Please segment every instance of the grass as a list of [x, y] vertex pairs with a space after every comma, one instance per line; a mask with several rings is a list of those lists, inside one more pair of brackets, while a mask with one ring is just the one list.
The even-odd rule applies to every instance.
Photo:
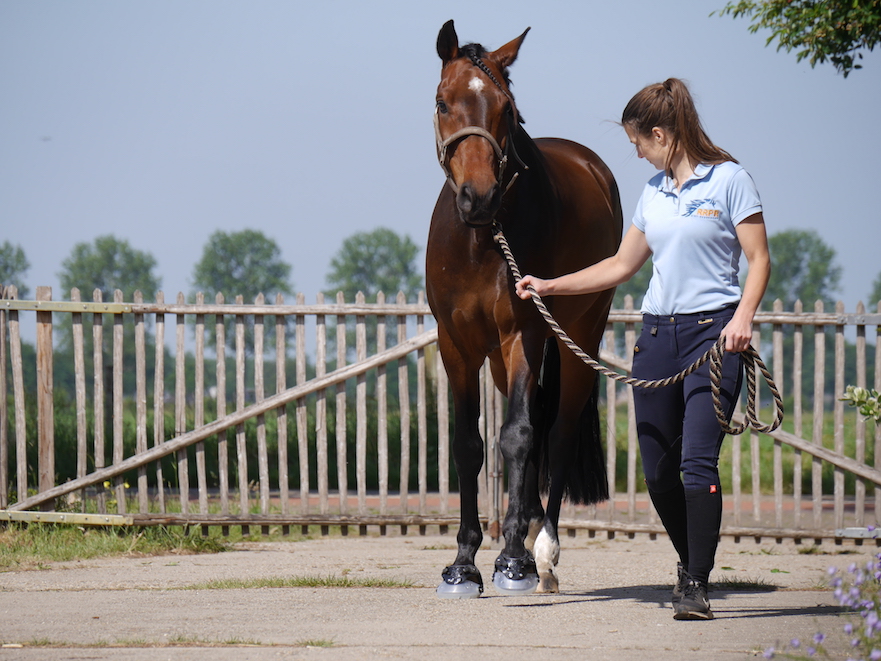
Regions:
[[329, 576], [276, 577], [251, 579], [222, 579], [191, 585], [180, 589], [195, 590], [259, 589], [268, 588], [300, 588], [304, 587], [337, 588], [409, 588], [416, 587], [414, 583], [409, 580], [369, 578], [353, 579], [345, 576], [341, 577], [331, 575]]
[[9, 524], [5, 529], [0, 530], [0, 571], [44, 568], [47, 563], [87, 559], [112, 556], [147, 556], [151, 555], [211, 553], [221, 552], [229, 548], [229, 544], [216, 536], [203, 537], [198, 534], [189, 534], [181, 528], [164, 528], [160, 527], [111, 529], [37, 523], [28, 525]]
[[722, 576], [722, 578], [713, 582], [713, 588], [719, 590], [749, 592], [769, 592], [778, 590], [781, 587], [762, 578], [739, 578]]

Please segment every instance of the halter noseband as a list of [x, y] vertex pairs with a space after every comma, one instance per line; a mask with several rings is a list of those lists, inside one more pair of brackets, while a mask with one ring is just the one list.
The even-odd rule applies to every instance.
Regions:
[[[513, 110], [513, 118], [509, 118], [509, 136], [504, 151], [493, 135], [484, 128], [476, 126], [468, 126], [458, 130], [444, 140], [440, 132], [438, 111], [436, 107], [433, 120], [435, 131], [438, 161], [446, 176], [448, 183], [454, 192], [458, 193], [458, 188], [449, 169], [447, 149], [451, 146], [466, 137], [474, 135], [486, 139], [490, 144], [499, 163], [497, 181], [501, 186], [508, 161], [508, 154], [511, 153], [524, 170], [528, 170], [528, 166], [520, 159], [513, 144], [513, 134], [519, 124], [519, 115], [512, 97], [502, 86], [483, 61], [474, 53], [469, 50], [464, 51], [475, 66], [485, 73], [496, 86], [508, 99]], [[517, 179], [520, 173], [515, 172], [505, 189], [504, 194], [509, 190]]]

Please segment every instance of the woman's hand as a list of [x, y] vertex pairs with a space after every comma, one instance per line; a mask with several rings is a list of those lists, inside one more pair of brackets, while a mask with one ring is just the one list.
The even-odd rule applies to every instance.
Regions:
[[725, 339], [725, 350], [728, 352], [742, 352], [749, 348], [751, 342], [752, 332], [752, 323], [750, 319], [746, 319], [747, 315], [743, 315], [739, 317], [736, 313], [735, 315], [722, 331], [722, 335]]
[[515, 285], [516, 294], [522, 299], [527, 300], [531, 298], [531, 294], [527, 288], [530, 284], [541, 297], [545, 289], [546, 281], [531, 275], [526, 275], [519, 281]]

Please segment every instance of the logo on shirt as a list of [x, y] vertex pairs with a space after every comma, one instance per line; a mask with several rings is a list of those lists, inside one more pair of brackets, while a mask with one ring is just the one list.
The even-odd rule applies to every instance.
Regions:
[[694, 216], [708, 218], [718, 218], [721, 214], [721, 210], [717, 208], [719, 203], [712, 199], [698, 199], [687, 203], [685, 216]]

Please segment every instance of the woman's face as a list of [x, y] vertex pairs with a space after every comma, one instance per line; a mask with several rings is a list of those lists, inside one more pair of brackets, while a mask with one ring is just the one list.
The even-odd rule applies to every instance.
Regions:
[[663, 129], [656, 127], [647, 135], [639, 134], [632, 128], [625, 126], [625, 131], [630, 141], [636, 148], [638, 158], [644, 158], [658, 170], [664, 170], [666, 166], [670, 147], [670, 135]]

